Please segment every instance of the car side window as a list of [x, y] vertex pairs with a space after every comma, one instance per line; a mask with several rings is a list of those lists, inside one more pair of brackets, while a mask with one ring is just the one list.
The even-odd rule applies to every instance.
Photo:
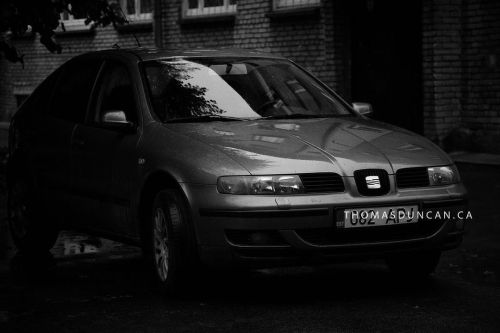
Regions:
[[48, 113], [56, 117], [70, 121], [80, 123], [84, 121], [91, 92], [95, 82], [97, 74], [100, 68], [101, 62], [96, 60], [81, 60], [68, 64], [63, 70], [58, 80], [54, 94], [52, 98], [52, 105]]
[[104, 68], [103, 74], [101, 77], [97, 95], [96, 110], [93, 121], [101, 124], [105, 112], [114, 111], [123, 111], [125, 114], [128, 121], [137, 124], [137, 110], [134, 96], [135, 92], [133, 88], [132, 80], [129, 72], [125, 66], [119, 63], [113, 62], [107, 62]]

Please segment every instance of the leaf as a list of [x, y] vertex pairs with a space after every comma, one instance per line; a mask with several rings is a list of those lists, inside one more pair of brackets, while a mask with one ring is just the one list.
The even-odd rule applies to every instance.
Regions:
[[[2, 0], [0, 3], [1, 16], [0, 23], [0, 36], [4, 36], [6, 32], [11, 32], [13, 37], [24, 36], [31, 26], [31, 32], [40, 34], [40, 42], [52, 53], [62, 53], [62, 46], [55, 41], [54, 32], [60, 25], [63, 31], [66, 31], [64, 23], [61, 20], [61, 13], [67, 11], [76, 17], [85, 17], [85, 25], [92, 24], [93, 27], [113, 25], [114, 26], [128, 23], [127, 19], [118, 3], [105, 0]], [[19, 55], [14, 45], [10, 45], [0, 37], [1, 47], [1, 51], [9, 61], [23, 63], [23, 56]]]
[[20, 62], [24, 69], [24, 55], [22, 54], [20, 55], [15, 47], [6, 43], [5, 41], [0, 41], [0, 48], [7, 60], [15, 63], [16, 62]]

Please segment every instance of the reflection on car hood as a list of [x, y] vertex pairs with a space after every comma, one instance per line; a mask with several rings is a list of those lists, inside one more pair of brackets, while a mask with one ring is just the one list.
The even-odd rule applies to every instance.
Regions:
[[344, 118], [302, 119], [286, 120], [265, 120], [175, 124], [167, 124], [168, 128], [205, 143], [225, 153], [244, 167], [252, 174], [287, 174], [317, 172], [336, 172], [345, 176], [352, 176], [355, 169], [376, 168], [384, 169], [390, 174], [403, 167], [442, 165], [451, 163], [447, 155], [427, 139], [402, 129], [372, 120], [350, 117]]

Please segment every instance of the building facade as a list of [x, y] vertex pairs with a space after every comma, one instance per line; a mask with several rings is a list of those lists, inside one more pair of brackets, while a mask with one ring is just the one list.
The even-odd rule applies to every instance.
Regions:
[[24, 54], [24, 66], [19, 63], [8, 63], [4, 57], [0, 58], [0, 121], [8, 121], [22, 101], [35, 89], [37, 85], [53, 71], [66, 61], [75, 56], [85, 52], [106, 49], [114, 47], [137, 47], [137, 41], [144, 47], [155, 47], [153, 28], [154, 24], [153, 9], [153, 0], [132, 1], [128, 0], [119, 0], [130, 23], [120, 27], [108, 26], [104, 28], [94, 28], [89, 25], [85, 25], [85, 18], [76, 18], [66, 13], [61, 15], [64, 31], [61, 27], [56, 30], [56, 38], [63, 48], [61, 55], [50, 53], [39, 41], [39, 37], [29, 33], [22, 37], [12, 40], [20, 54]]
[[259, 49], [288, 57], [317, 75], [349, 101], [372, 102], [375, 112], [374, 117], [419, 132], [448, 149], [500, 152], [500, 77], [500, 2], [493, 0], [417, 0], [408, 2], [393, 0], [156, 0], [120, 0], [132, 23], [120, 28], [89, 29], [78, 22], [78, 18], [67, 18], [69, 29], [56, 35], [64, 48], [61, 55], [50, 54], [35, 38], [29, 36], [14, 42], [25, 55], [25, 69], [18, 64], [1, 63], [0, 98], [0, 111], [4, 120], [14, 113], [17, 105], [49, 73], [67, 59], [82, 52], [112, 47], [116, 44], [122, 47], [137, 46], [136, 37], [143, 46], [156, 46], [165, 48], [230, 47]]

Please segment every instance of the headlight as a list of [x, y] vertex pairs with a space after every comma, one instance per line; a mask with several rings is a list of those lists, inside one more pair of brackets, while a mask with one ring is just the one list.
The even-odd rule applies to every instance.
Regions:
[[452, 166], [432, 167], [428, 167], [428, 173], [430, 184], [431, 186], [435, 186], [453, 184], [460, 182], [460, 178], [459, 173], [456, 167], [453, 164]]
[[220, 193], [227, 194], [254, 195], [260, 195], [264, 194], [273, 195], [278, 195], [297, 194], [304, 193], [304, 189], [301, 181], [299, 175], [279, 175], [275, 176], [226, 176], [218, 178], [217, 188]]

